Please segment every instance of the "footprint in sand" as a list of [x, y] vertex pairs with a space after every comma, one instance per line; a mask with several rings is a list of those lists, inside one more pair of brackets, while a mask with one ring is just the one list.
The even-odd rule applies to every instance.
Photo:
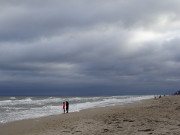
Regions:
[[108, 132], [110, 130], [108, 129], [103, 129], [104, 132]]
[[123, 121], [126, 122], [134, 122], [135, 120], [124, 119]]
[[116, 127], [118, 128], [122, 128], [124, 127], [118, 126]]
[[175, 109], [176, 110], [180, 110], [180, 106]]
[[71, 134], [74, 134], [79, 132], [83, 132], [81, 131], [76, 131]]
[[70, 133], [70, 131], [62, 131], [65, 133]]
[[144, 132], [155, 131], [152, 129], [141, 129], [143, 130], [139, 130], [137, 131]]

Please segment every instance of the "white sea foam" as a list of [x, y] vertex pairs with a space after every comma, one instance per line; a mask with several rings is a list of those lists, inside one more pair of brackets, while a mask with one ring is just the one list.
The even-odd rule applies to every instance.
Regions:
[[62, 104], [63, 101], [69, 101], [70, 105], [70, 109], [69, 112], [76, 112], [84, 109], [101, 107], [119, 105], [123, 104], [134, 103], [139, 101], [143, 99], [146, 99], [153, 98], [153, 96], [108, 96], [110, 97], [104, 96], [106, 97], [15, 97], [11, 97], [3, 99], [0, 98], [0, 123], [6, 123], [12, 121], [20, 120], [25, 119], [34, 118], [51, 115], [59, 114], [63, 113]]
[[11, 100], [15, 100], [17, 98], [15, 97], [10, 97]]

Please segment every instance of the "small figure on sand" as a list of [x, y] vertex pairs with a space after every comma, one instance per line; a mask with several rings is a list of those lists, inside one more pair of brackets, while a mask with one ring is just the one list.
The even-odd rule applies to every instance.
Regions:
[[66, 113], [70, 112], [69, 111], [69, 103], [70, 102], [66, 101]]
[[65, 102], [63, 102], [63, 107], [64, 113], [65, 115], [65, 106], [66, 106]]

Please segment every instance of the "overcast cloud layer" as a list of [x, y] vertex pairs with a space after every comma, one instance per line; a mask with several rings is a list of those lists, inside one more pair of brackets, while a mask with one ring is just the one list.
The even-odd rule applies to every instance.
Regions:
[[36, 1], [28, 0], [0, 0], [0, 95], [46, 94], [57, 95], [85, 95], [130, 94], [150, 94], [167, 92], [167, 90], [176, 90], [180, 88], [180, 44], [180, 0], [174, 0], [95, 0], [34, 0]]

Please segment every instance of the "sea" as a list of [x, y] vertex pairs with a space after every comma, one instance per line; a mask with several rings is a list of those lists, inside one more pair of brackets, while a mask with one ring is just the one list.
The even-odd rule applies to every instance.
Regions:
[[81, 110], [92, 108], [96, 108], [110, 106], [120, 105], [125, 104], [136, 103], [144, 99], [149, 99], [155, 97], [152, 95], [128, 95], [126, 96], [102, 96], [82, 97], [55, 97], [45, 96], [36, 97], [38, 96], [32, 97], [19, 96], [17, 97], [0, 97], [0, 124], [6, 123], [19, 120], [35, 118], [39, 118], [40, 117], [53, 115], [62, 114], [63, 112], [62, 106], [63, 102], [68, 101], [69, 103], [69, 112], [77, 112]]

